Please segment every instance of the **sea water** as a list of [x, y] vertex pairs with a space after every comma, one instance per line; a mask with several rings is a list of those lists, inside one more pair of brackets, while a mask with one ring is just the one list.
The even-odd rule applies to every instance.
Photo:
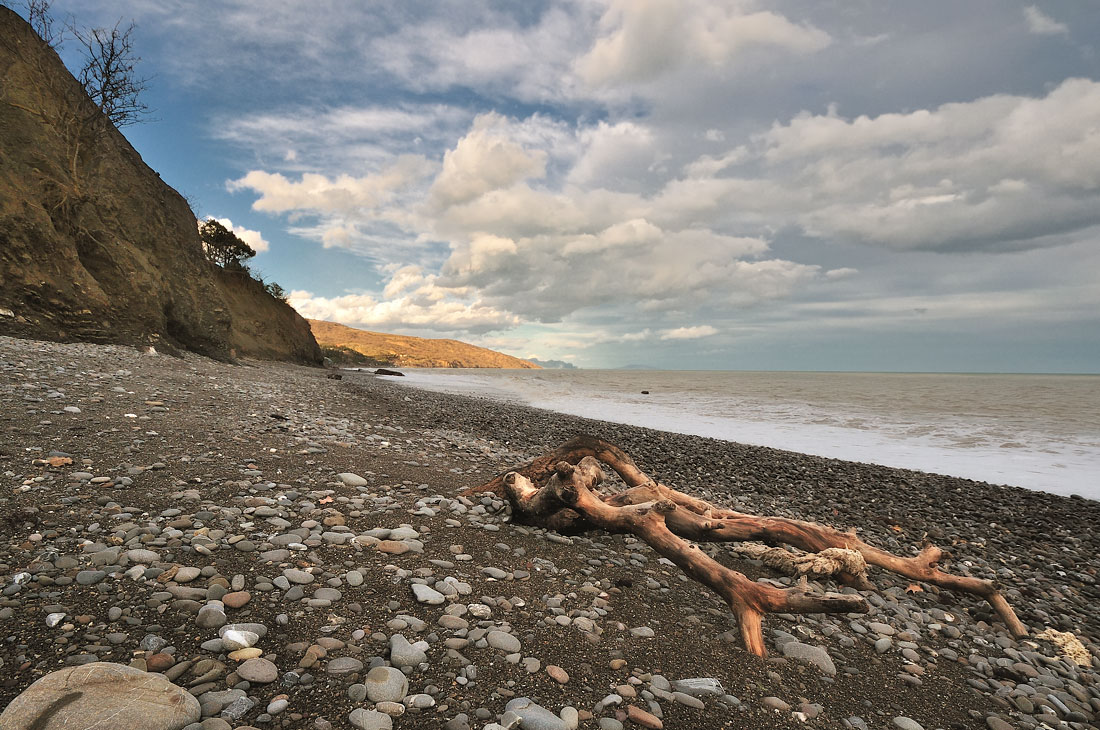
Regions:
[[1100, 500], [1100, 375], [936, 374], [698, 371], [576, 370], [406, 369], [405, 385], [475, 396], [591, 418], [850, 460], [956, 476], [1066, 495], [1073, 493]]

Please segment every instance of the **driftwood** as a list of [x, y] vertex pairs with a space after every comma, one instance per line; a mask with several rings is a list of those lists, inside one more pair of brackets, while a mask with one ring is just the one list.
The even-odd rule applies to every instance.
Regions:
[[[985, 598], [1014, 637], [1026, 636], [1027, 630], [992, 581], [944, 573], [937, 566], [945, 552], [927, 544], [916, 557], [901, 557], [865, 543], [852, 532], [843, 532], [827, 526], [784, 518], [756, 516], [724, 509], [651, 480], [619, 447], [594, 437], [581, 436], [466, 493], [491, 492], [511, 503], [514, 520], [558, 531], [602, 530], [633, 533], [723, 599], [737, 617], [745, 647], [755, 655], [766, 656], [761, 622], [764, 613], [848, 613], [868, 611], [867, 603], [860, 595], [810, 592], [805, 576], [832, 576], [844, 584], [866, 590], [873, 589], [865, 573], [866, 565], [880, 567], [911, 579]], [[798, 588], [782, 589], [754, 581], [709, 557], [692, 542], [732, 542], [757, 541], [772, 545], [788, 545], [814, 555], [797, 556], [780, 549], [753, 551], [767, 563], [804, 576]], [[600, 495], [595, 489], [604, 479], [601, 463], [613, 469], [627, 486], [622, 492]]]

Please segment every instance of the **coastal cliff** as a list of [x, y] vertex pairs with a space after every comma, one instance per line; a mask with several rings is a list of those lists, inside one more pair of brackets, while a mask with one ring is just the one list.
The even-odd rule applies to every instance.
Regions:
[[10, 10], [0, 6], [0, 334], [64, 341], [83, 340], [190, 350], [216, 358], [253, 357], [320, 363], [320, 351], [306, 323], [290, 306], [265, 292], [250, 279], [225, 273], [204, 258], [192, 210], [181, 195], [165, 183], [94, 105], [51, 47], [44, 43], [24, 20]]

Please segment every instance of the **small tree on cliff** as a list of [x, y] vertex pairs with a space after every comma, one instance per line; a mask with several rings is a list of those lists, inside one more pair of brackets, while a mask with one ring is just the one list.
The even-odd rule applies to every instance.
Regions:
[[210, 218], [199, 224], [199, 231], [204, 253], [208, 260], [226, 269], [242, 271], [246, 269], [244, 261], [255, 256], [256, 251], [215, 219]]

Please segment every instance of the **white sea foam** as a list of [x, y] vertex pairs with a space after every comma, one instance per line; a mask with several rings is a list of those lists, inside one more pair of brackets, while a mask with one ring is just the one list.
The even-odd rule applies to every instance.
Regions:
[[864, 373], [777, 373], [591, 370], [409, 370], [406, 385], [447, 392], [466, 394], [592, 418], [831, 457], [927, 471], [1063, 494], [1077, 493], [1100, 500], [1100, 376], [896, 374]]

